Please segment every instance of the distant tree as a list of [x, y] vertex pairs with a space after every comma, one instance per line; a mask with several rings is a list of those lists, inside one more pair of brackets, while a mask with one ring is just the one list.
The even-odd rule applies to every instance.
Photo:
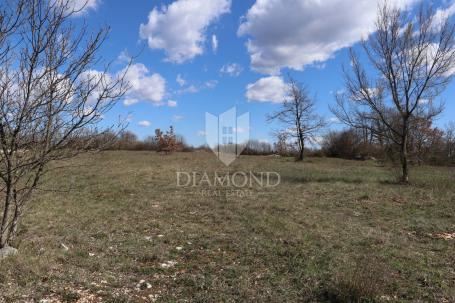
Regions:
[[269, 155], [273, 153], [272, 147], [268, 142], [264, 142], [257, 140], [249, 140], [245, 148], [242, 152], [243, 155]]
[[117, 133], [113, 131], [103, 131], [102, 133], [97, 136], [95, 136], [94, 144], [93, 148], [96, 149], [103, 150], [116, 148], [118, 141]]
[[146, 150], [152, 150], [156, 151], [158, 148], [158, 143], [155, 137], [153, 136], [147, 136], [144, 140], [144, 146]]
[[359, 137], [354, 129], [350, 129], [337, 132], [333, 130], [323, 137], [322, 148], [325, 154], [329, 157], [335, 157], [339, 158], [352, 159], [356, 157], [359, 153], [359, 147], [361, 143], [361, 138]]
[[288, 155], [289, 151], [288, 140], [288, 136], [286, 132], [277, 132], [275, 135], [276, 138], [275, 147], [276, 152], [281, 156], [285, 156]]
[[453, 164], [454, 162], [455, 164], [455, 124], [454, 122], [450, 122], [446, 127], [445, 134], [446, 154], [446, 156], [449, 162]]
[[103, 29], [89, 36], [85, 27], [79, 28], [73, 21], [72, 17], [75, 13], [73, 1], [57, 0], [9, 0], [0, 2], [0, 168], [1, 194], [0, 249], [7, 249], [17, 231], [18, 225], [26, 204], [42, 179], [50, 162], [69, 158], [93, 148], [93, 142], [106, 132], [94, 131], [94, 127], [102, 117], [125, 92], [129, 84], [123, 81], [123, 75], [113, 76], [109, 73], [109, 65], [100, 71], [95, 71], [95, 63], [98, 67], [101, 63], [97, 53], [106, 38], [107, 30]]
[[418, 117], [414, 117], [411, 122], [408, 147], [411, 155], [419, 165], [425, 162], [437, 162], [441, 163], [445, 160], [443, 156], [444, 142], [444, 135], [443, 131], [433, 126], [433, 122], [429, 119]]
[[295, 140], [298, 147], [297, 161], [303, 161], [304, 155], [305, 145], [307, 141], [314, 139], [316, 135], [326, 124], [324, 120], [320, 116], [315, 113], [315, 102], [309, 95], [307, 89], [290, 77], [289, 82], [289, 93], [281, 105], [280, 109], [274, 113], [268, 116], [268, 121], [276, 120], [282, 123], [287, 128], [281, 132], [286, 134]]
[[405, 183], [409, 182], [408, 150], [411, 125], [412, 120], [418, 112], [422, 118], [431, 119], [441, 113], [443, 108], [441, 104], [435, 104], [434, 100], [445, 88], [452, 78], [452, 74], [455, 67], [455, 54], [454, 25], [447, 19], [440, 22], [431, 9], [425, 9], [422, 5], [416, 17], [389, 6], [386, 1], [380, 8], [374, 33], [366, 40], [361, 43], [376, 77], [370, 75], [363, 66], [361, 61], [351, 48], [351, 59], [352, 73], [345, 72], [346, 78], [346, 93], [337, 96], [338, 107], [331, 108], [336, 116], [345, 123], [355, 128], [368, 127], [378, 135], [392, 141], [399, 151], [401, 166], [401, 182]]
[[120, 132], [118, 136], [117, 145], [118, 149], [123, 150], [132, 150], [136, 149], [136, 147], [139, 141], [137, 135], [130, 131], [126, 130]]
[[171, 153], [182, 149], [183, 145], [183, 140], [179, 140], [174, 131], [174, 130], [173, 126], [170, 126], [169, 130], [164, 133], [159, 129], [155, 129], [155, 140], [157, 143], [157, 150], [158, 152]]

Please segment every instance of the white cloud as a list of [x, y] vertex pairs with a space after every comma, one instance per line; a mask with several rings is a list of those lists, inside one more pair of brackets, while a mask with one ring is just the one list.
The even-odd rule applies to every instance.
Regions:
[[53, 0], [55, 4], [56, 3], [63, 5], [61, 6], [65, 5], [65, 10], [67, 7], [68, 13], [74, 12], [75, 17], [76, 16], [83, 15], [87, 13], [91, 10], [97, 10], [98, 8], [101, 4], [102, 0]]
[[[107, 73], [101, 71], [95, 70], [88, 70], [81, 73], [80, 77], [81, 81], [86, 82], [84, 83], [89, 83], [95, 88], [90, 95], [87, 100], [87, 106], [91, 106], [97, 103], [100, 97], [103, 92], [103, 88], [110, 84], [113, 79], [111, 75]], [[66, 85], [63, 82], [62, 85]]]
[[243, 71], [243, 67], [240, 65], [236, 63], [230, 63], [225, 65], [220, 69], [220, 73], [225, 74], [235, 77], [239, 76], [242, 72]]
[[176, 0], [168, 6], [164, 6], [160, 9], [154, 8], [150, 13], [148, 17], [148, 24], [140, 24], [140, 37], [147, 40], [150, 48], [155, 49], [161, 49], [165, 50], [167, 56], [166, 60], [175, 63], [182, 63], [204, 53], [203, 45], [206, 40], [206, 32], [209, 25], [216, 21], [221, 15], [230, 12], [231, 0]]
[[278, 103], [283, 102], [286, 98], [288, 91], [288, 85], [284, 82], [282, 78], [277, 76], [271, 76], [269, 77], [261, 78], [256, 82], [252, 84], [247, 85], [247, 89], [246, 96], [249, 101], [269, 102]]
[[117, 60], [121, 63], [126, 63], [130, 62], [132, 58], [126, 50], [125, 50], [121, 52], [117, 58]]
[[217, 36], [216, 35], [212, 35], [212, 49], [214, 53], [216, 53], [218, 49], [218, 45], [219, 45]]
[[178, 104], [177, 101], [171, 100], [170, 99], [167, 103], [168, 106], [171, 107], [177, 107]]
[[151, 124], [151, 122], [147, 120], [141, 120], [143, 121], [139, 121], [138, 124], [139, 126], [144, 127], [149, 127]]
[[[345, 47], [351, 46], [372, 31], [377, 13], [377, 5], [380, 0], [297, 0], [281, 1], [275, 0], [256, 0], [255, 4], [250, 8], [243, 22], [238, 29], [238, 36], [249, 36], [247, 47], [251, 60], [252, 69], [267, 74], [278, 74], [282, 68], [287, 67], [297, 70], [302, 70], [306, 65], [324, 62], [333, 56], [335, 52]], [[416, 0], [391, 0], [393, 4], [402, 7], [416, 2]]]
[[209, 80], [204, 83], [200, 85], [196, 85], [192, 84], [186, 87], [183, 87], [175, 92], [178, 94], [180, 94], [191, 93], [189, 94], [197, 93], [202, 90], [207, 89], [213, 89], [217, 86], [218, 82], [217, 80]]
[[173, 118], [173, 120], [177, 122], [183, 120], [184, 117], [181, 115], [174, 115]]
[[186, 80], [179, 74], [178, 73], [176, 80], [176, 81], [180, 86], [184, 86], [186, 84]]
[[178, 94], [191, 93], [195, 93], [199, 92], [199, 87], [198, 89], [195, 85], [191, 85], [185, 88], [183, 88], [177, 91]]
[[139, 100], [134, 98], [125, 98], [125, 101], [124, 99], [123, 103], [125, 106], [130, 106], [139, 102]]
[[218, 81], [216, 80], [210, 80], [206, 81], [203, 88], [212, 89], [216, 87], [218, 83]]
[[[126, 96], [124, 103], [126, 105], [130, 105], [138, 102], [139, 101], [146, 101], [154, 103], [156, 105], [161, 105], [166, 91], [166, 82], [164, 78], [159, 74], [155, 73], [151, 74], [147, 67], [141, 63], [135, 63], [137, 64], [132, 64], [126, 72], [125, 76], [125, 80], [128, 81], [131, 87], [129, 91]], [[125, 103], [127, 99], [130, 102]]]
[[449, 18], [455, 14], [455, 3], [454, 1], [451, 5], [446, 8], [441, 8], [437, 10], [436, 11], [434, 15], [433, 24], [436, 30], [440, 29], [446, 19]]
[[239, 133], [240, 134], [249, 132], [249, 128], [245, 128], [237, 127], [239, 128], [234, 128], [234, 130], [232, 130], [236, 133]]
[[206, 132], [202, 130], [201, 130], [197, 132], [197, 136], [201, 137], [205, 137], [206, 136]]

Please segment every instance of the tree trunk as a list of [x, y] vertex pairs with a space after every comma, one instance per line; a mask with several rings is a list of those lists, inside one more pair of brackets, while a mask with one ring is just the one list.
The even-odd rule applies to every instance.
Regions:
[[409, 172], [407, 155], [407, 151], [405, 149], [407, 148], [402, 149], [401, 156], [402, 174], [401, 178], [401, 182], [406, 184], [409, 183]]
[[0, 227], [0, 249], [1, 249], [8, 246], [9, 232], [8, 224], [11, 200], [11, 188], [7, 183], [6, 190], [4, 204], [3, 216], [2, 219]]
[[408, 153], [407, 149], [408, 141], [408, 132], [407, 121], [404, 121], [402, 142], [401, 147], [400, 154], [400, 158], [402, 169], [401, 182], [405, 184], [409, 184], [409, 178], [408, 157]]
[[297, 159], [297, 161], [303, 161], [304, 157], [304, 140], [302, 135], [300, 133], [299, 136], [298, 141], [299, 149], [299, 153]]
[[298, 161], [303, 161], [304, 157], [304, 153], [302, 152], [304, 152], [303, 148], [300, 148], [299, 154], [297, 160]]

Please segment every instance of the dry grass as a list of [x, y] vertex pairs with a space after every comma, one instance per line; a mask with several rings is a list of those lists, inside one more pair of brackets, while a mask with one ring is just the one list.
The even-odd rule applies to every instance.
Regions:
[[[44, 299], [54, 302], [286, 302], [345, 302], [420, 301], [455, 302], [455, 240], [437, 238], [429, 235], [455, 232], [455, 204], [454, 171], [446, 168], [423, 167], [414, 169], [412, 186], [395, 185], [393, 172], [372, 162], [360, 162], [331, 159], [310, 159], [303, 163], [296, 163], [289, 159], [269, 157], [244, 156], [227, 169], [210, 153], [180, 153], [167, 156], [144, 152], [110, 152], [79, 158], [73, 162], [74, 166], [53, 172], [46, 181], [47, 187], [60, 191], [44, 191], [35, 197], [22, 224], [22, 229], [14, 245], [21, 251], [18, 256], [0, 261], [0, 302], [38, 301]], [[201, 196], [197, 189], [176, 187], [176, 174], [178, 170], [214, 173], [218, 171], [278, 171], [281, 175], [281, 185], [272, 189], [251, 188], [251, 194], [241, 198], [234, 195]]]

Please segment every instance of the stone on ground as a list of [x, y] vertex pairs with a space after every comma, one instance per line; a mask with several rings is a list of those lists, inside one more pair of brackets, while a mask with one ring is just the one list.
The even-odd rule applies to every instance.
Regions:
[[0, 250], [0, 259], [3, 259], [17, 254], [17, 249], [16, 249], [12, 247], [7, 246], [1, 249]]

